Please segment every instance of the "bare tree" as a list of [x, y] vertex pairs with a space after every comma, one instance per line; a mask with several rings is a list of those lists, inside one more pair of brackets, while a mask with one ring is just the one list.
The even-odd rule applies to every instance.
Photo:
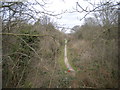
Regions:
[[[2, 6], [0, 8], [0, 13], [2, 13], [2, 17], [4, 28], [3, 26], [3, 31], [6, 27], [9, 32], [11, 24], [13, 26], [17, 24], [19, 23], [18, 22], [24, 21], [27, 22], [33, 22], [39, 19], [41, 19], [41, 15], [45, 15], [52, 16], [58, 18], [60, 17], [58, 16], [66, 12], [64, 12], [64, 11], [60, 13], [58, 13], [56, 14], [51, 11], [46, 10], [45, 7], [48, 3], [43, 0], [42, 1], [40, 4], [37, 0], [36, 0], [32, 2], [27, 1], [25, 2], [2, 2]], [[35, 8], [35, 6], [39, 6], [41, 9], [39, 10]], [[48, 22], [48, 19], [47, 20]], [[20, 23], [19, 24], [20, 25]]]
[[90, 18], [85, 18], [84, 23], [86, 25], [92, 26], [96, 26], [97, 24], [95, 20], [95, 18], [89, 17]]
[[88, 6], [85, 8], [83, 8], [77, 1], [76, 4], [76, 8], [74, 10], [77, 12], [82, 13], [86, 13], [83, 18], [79, 19], [81, 20], [85, 18], [85, 17], [91, 13], [99, 13], [98, 18], [100, 16], [101, 19], [104, 20], [103, 23], [107, 22], [105, 23], [109, 24], [107, 23], [113, 23], [114, 22], [115, 24], [115, 19], [117, 18], [110, 18], [113, 17], [115, 15], [116, 15], [118, 8], [120, 2], [114, 2], [114, 4], [112, 0], [109, 1], [102, 1], [98, 4], [90, 3], [92, 2], [86, 1], [88, 2], [91, 7], [92, 5], [92, 9]]
[[[99, 17], [98, 23], [99, 21], [101, 25], [107, 28], [109, 28], [113, 25], [117, 25], [118, 18], [117, 7], [116, 6], [114, 7], [111, 6], [115, 5], [111, 2], [108, 2], [107, 4], [101, 7], [102, 11], [101, 11], [94, 13], [94, 16], [98, 19]], [[115, 7], [116, 7], [116, 8], [115, 9]]]
[[[28, 72], [30, 68], [30, 63], [34, 63], [38, 62], [41, 64], [40, 65], [37, 69], [35, 72], [36, 76], [34, 76], [35, 78], [35, 83], [37, 79], [36, 77], [38, 73], [38, 70], [48, 70], [48, 68], [46, 66], [47, 63], [45, 63], [47, 58], [47, 56], [50, 61], [51, 59], [46, 55], [46, 51], [50, 52], [51, 55], [48, 55], [54, 59], [52, 55], [53, 54], [55, 53], [54, 49], [57, 46], [59, 46], [59, 42], [57, 40], [57, 45], [55, 39], [58, 37], [60, 32], [56, 32], [58, 31], [54, 29], [52, 25], [45, 25], [48, 27], [39, 24], [40, 20], [42, 20], [41, 16], [44, 15], [45, 15], [48, 17], [43, 17], [43, 24], [47, 24], [51, 22], [49, 17], [48, 16], [52, 16], [57, 18], [60, 15], [65, 12], [58, 13], [56, 14], [51, 11], [46, 10], [45, 7], [48, 3], [43, 0], [42, 1], [40, 4], [37, 0], [33, 1], [35, 2], [28, 2], [30, 1], [22, 2], [2, 2], [2, 4], [0, 7], [0, 11], [2, 18], [2, 24], [3, 26], [2, 31], [0, 34], [1, 35], [3, 36], [2, 40], [3, 48], [2, 46], [3, 52], [3, 75], [4, 82], [3, 80], [3, 87], [24, 87], [26, 78], [28, 76]], [[51, 26], [52, 29], [50, 34], [48, 31], [44, 30], [49, 27], [50, 26]], [[39, 10], [34, 7], [37, 5], [42, 8]], [[32, 22], [34, 22], [38, 23], [38, 25], [32, 24]], [[34, 56], [34, 59], [36, 58], [36, 60], [33, 60], [30, 56]], [[39, 47], [40, 51], [39, 50], [38, 52], [36, 47]], [[52, 65], [48, 63], [48, 66]], [[54, 31], [56, 33], [51, 33]], [[43, 45], [38, 45], [38, 43]], [[45, 31], [45, 33], [41, 32], [44, 31]], [[44, 59], [43, 63], [42, 60], [42, 59]], [[55, 55], [54, 55], [55, 57], [57, 56]], [[41, 29], [42, 31], [39, 30]], [[53, 36], [55, 36], [56, 34], [56, 37]], [[51, 38], [52, 35], [53, 37]], [[39, 41], [40, 39], [40, 43]]]
[[73, 32], [75, 32], [79, 30], [81, 28], [79, 27], [81, 26], [77, 25], [75, 26], [70, 30]]
[[40, 21], [42, 25], [46, 25], [50, 23], [50, 17], [49, 17], [46, 15], [42, 16], [42, 19]]

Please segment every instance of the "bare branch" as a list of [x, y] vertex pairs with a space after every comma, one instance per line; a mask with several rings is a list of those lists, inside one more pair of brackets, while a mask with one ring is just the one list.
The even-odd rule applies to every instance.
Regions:
[[35, 35], [25, 34], [21, 34], [9, 33], [0, 33], [0, 35], [7, 35], [20, 36], [30, 36], [35, 37], [33, 36], [38, 37], [42, 37], [46, 36], [55, 37], [51, 35]]

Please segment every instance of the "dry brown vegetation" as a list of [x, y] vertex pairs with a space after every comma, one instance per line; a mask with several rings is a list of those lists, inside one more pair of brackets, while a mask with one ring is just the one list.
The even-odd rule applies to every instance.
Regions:
[[101, 88], [99, 87], [105, 88], [107, 87], [114, 88], [112, 87], [117, 88], [118, 86], [118, 49], [118, 44], [117, 39], [118, 41], [117, 29], [116, 27], [112, 27], [109, 32], [108, 30], [110, 29], [104, 29], [104, 27], [96, 27], [94, 26], [90, 27], [85, 25], [81, 27], [73, 34], [70, 35], [74, 38], [70, 38], [69, 47], [70, 54], [69, 56], [72, 61], [72, 62], [77, 69], [78, 69], [78, 73], [76, 74], [76, 78], [78, 78], [78, 85], [77, 87], [93, 87]]
[[[25, 34], [37, 35], [40, 35], [40, 37], [32, 36], [28, 36], [22, 35], [24, 36], [4, 35], [3, 38], [3, 79], [4, 79], [3, 84], [4, 87], [45, 87], [49, 86], [49, 79], [50, 81], [52, 77], [53, 78], [52, 74], [57, 67], [55, 65], [57, 61], [56, 61], [59, 54], [59, 49], [60, 47], [63, 43], [64, 34], [57, 30], [56, 30], [52, 24], [44, 25], [42, 25], [39, 23], [33, 25], [29, 25], [24, 23], [21, 28], [17, 33], [9, 32], [14, 34], [18, 33]], [[12, 29], [13, 31], [15, 30], [13, 29]], [[10, 62], [7, 61], [10, 60]]]
[[[2, 12], [2, 33], [0, 33], [2, 36], [2, 80], [3, 78], [2, 85], [3, 88], [117, 88], [118, 86], [118, 29], [117, 16], [116, 6], [111, 1], [102, 3], [94, 9], [90, 11], [84, 10], [77, 1], [76, 12], [80, 12], [80, 13], [84, 11], [89, 13], [93, 11], [93, 16], [85, 19], [83, 18], [85, 22], [82, 26], [73, 26], [74, 31], [70, 34], [66, 34], [60, 31], [55, 28], [55, 23], [50, 20], [49, 16], [56, 16], [60, 14], [54, 15], [50, 12], [46, 11], [44, 7], [47, 3], [44, 2], [41, 4], [36, 1], [34, 3], [28, 2], [24, 3], [20, 2], [2, 2], [2, 7], [0, 7], [0, 12]], [[77, 72], [67, 72], [67, 69], [64, 63], [64, 44], [65, 46], [64, 40], [66, 37], [68, 41], [67, 48], [68, 59], [71, 65]], [[39, 5], [45, 12], [35, 10], [35, 9], [31, 7], [35, 5]], [[42, 15], [38, 18], [35, 18], [37, 14]], [[77, 7], [81, 8], [83, 11], [79, 11]], [[112, 7], [115, 6], [115, 8]]]

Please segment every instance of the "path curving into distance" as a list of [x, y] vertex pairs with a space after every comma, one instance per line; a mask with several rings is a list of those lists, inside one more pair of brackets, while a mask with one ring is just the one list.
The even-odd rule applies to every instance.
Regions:
[[66, 66], [68, 70], [75, 72], [75, 71], [69, 63], [68, 61], [67, 54], [67, 39], [65, 39], [65, 43], [64, 54], [64, 61]]

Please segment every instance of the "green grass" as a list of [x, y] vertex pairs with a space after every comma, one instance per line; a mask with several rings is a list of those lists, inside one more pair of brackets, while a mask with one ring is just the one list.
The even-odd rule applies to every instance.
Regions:
[[58, 59], [58, 63], [59, 63], [63, 70], [67, 70], [67, 69], [64, 62], [64, 46], [61, 46], [60, 50], [60, 54]]
[[[58, 63], [59, 63], [63, 70], [68, 70], [65, 65], [64, 60], [64, 46], [61, 46], [60, 50], [60, 54], [58, 59]], [[70, 54], [70, 49], [68, 48], [67, 50], [68, 60], [70, 64], [73, 68], [76, 72], [77, 70], [77, 69], [72, 63], [72, 58]]]
[[68, 59], [68, 60], [70, 64], [75, 71], [77, 71], [77, 69], [72, 63], [72, 59], [73, 59], [71, 55], [70, 56], [71, 50], [69, 48], [68, 46], [67, 53], [68, 57], [67, 55]]
[[32, 88], [33, 85], [32, 82], [25, 81], [23, 88]]

